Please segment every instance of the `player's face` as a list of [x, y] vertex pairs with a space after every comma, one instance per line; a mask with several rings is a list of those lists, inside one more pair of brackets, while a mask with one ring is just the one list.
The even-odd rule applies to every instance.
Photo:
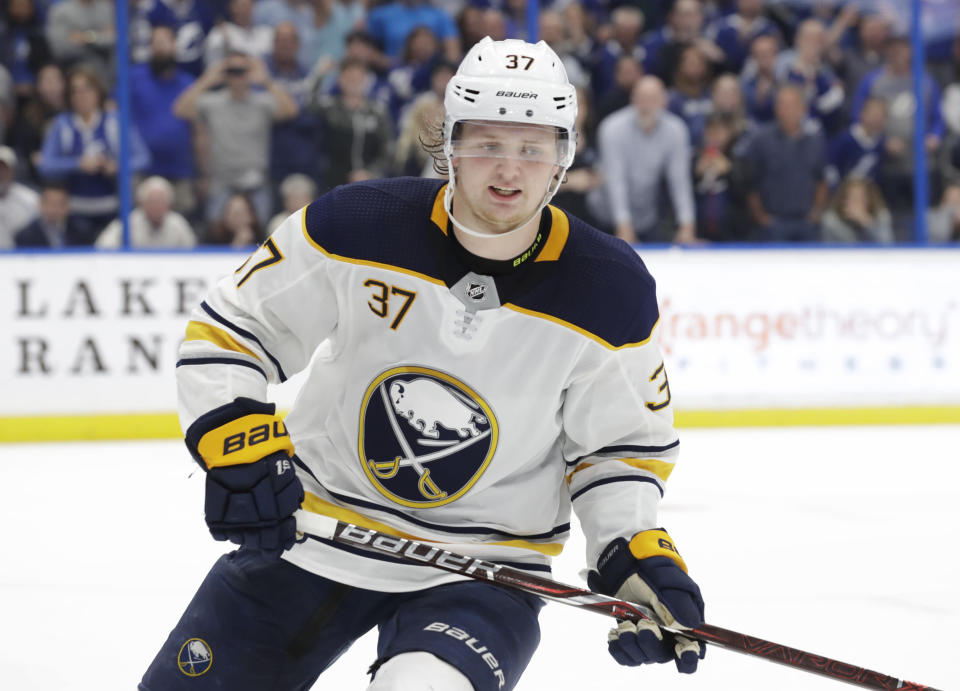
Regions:
[[512, 230], [532, 217], [537, 211], [554, 176], [559, 173], [557, 132], [555, 128], [536, 125], [504, 125], [496, 123], [468, 122], [463, 124], [459, 136], [453, 144], [453, 164], [457, 175], [453, 204], [454, 215], [463, 224], [476, 230], [495, 234]]

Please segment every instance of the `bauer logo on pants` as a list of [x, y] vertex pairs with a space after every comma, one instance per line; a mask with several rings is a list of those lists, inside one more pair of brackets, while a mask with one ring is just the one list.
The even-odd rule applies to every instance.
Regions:
[[191, 638], [184, 643], [179, 652], [178, 657], [178, 666], [181, 672], [187, 676], [194, 677], [199, 676], [207, 672], [210, 668], [212, 664], [212, 651], [209, 645], [201, 639], [197, 638]]
[[360, 418], [359, 455], [365, 473], [377, 490], [392, 501], [407, 507], [433, 507], [451, 502], [464, 495], [479, 479], [491, 461], [497, 445], [498, 425], [491, 407], [473, 389], [446, 373], [419, 366], [404, 366], [390, 369], [377, 377], [365, 391]]

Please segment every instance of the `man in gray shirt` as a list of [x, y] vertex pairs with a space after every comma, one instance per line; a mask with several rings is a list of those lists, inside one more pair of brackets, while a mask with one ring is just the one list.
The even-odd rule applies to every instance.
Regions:
[[[209, 175], [209, 184], [206, 217], [211, 221], [217, 218], [230, 195], [236, 192], [247, 194], [253, 203], [261, 224], [271, 217], [272, 197], [269, 183], [270, 137], [273, 122], [291, 119], [297, 115], [298, 107], [286, 91], [270, 80], [266, 67], [261, 60], [236, 53], [210, 66], [173, 104], [174, 115], [192, 121], [198, 126], [197, 134], [205, 145], [198, 147], [201, 166]], [[223, 81], [227, 88], [216, 91], [211, 90]], [[252, 90], [252, 85], [263, 85], [266, 91]]]
[[107, 0], [63, 0], [50, 7], [46, 25], [46, 36], [54, 57], [61, 66], [85, 63], [93, 67], [105, 83], [111, 83], [112, 57], [115, 41], [114, 20], [114, 3]]
[[617, 237], [631, 243], [642, 239], [656, 240], [662, 221], [659, 214], [661, 181], [666, 183], [678, 226], [673, 237], [674, 242], [689, 243], [695, 241], [694, 224], [695, 218], [690, 166], [691, 151], [687, 127], [681, 119], [665, 110], [667, 98], [663, 84], [657, 77], [647, 76], [638, 80], [632, 92], [631, 105], [612, 113], [600, 123], [598, 131], [599, 165], [604, 177], [604, 185], [591, 191], [587, 200], [591, 213], [613, 226]]
[[827, 203], [828, 189], [825, 181], [826, 167], [823, 137], [818, 122], [807, 117], [808, 107], [804, 93], [798, 85], [787, 84], [779, 88], [775, 101], [776, 121], [762, 128], [751, 138], [745, 157], [748, 208], [757, 226], [758, 240], [775, 242], [813, 242], [818, 239], [820, 218]]

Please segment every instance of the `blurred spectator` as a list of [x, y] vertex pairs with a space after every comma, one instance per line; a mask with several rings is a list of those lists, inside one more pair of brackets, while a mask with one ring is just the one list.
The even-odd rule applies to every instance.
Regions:
[[[131, 212], [129, 218], [129, 230], [130, 246], [138, 248], [189, 248], [196, 245], [196, 238], [192, 229], [184, 217], [172, 209], [174, 194], [173, 186], [162, 177], [153, 176], [145, 179], [136, 189], [137, 205]], [[106, 249], [122, 247], [123, 241], [123, 226], [119, 218], [111, 222], [97, 238], [95, 244], [97, 248]]]
[[857, 30], [861, 17], [861, 10], [865, 9], [858, 2], [849, 1], [836, 4], [826, 12], [820, 19], [826, 28], [824, 43], [823, 59], [835, 71], [836, 66], [842, 62], [842, 54], [843, 48], [853, 45], [857, 42]]
[[5, 13], [0, 16], [0, 64], [7, 66], [14, 84], [17, 95], [22, 98], [27, 98], [33, 93], [37, 72], [42, 65], [50, 61], [51, 56], [45, 33], [43, 20], [33, 0], [8, 0]]
[[747, 115], [756, 123], [761, 124], [774, 120], [774, 100], [778, 82], [776, 68], [779, 45], [777, 39], [772, 36], [759, 36], [751, 45], [751, 59], [745, 67], [741, 75], [741, 83]]
[[601, 121], [613, 112], [630, 105], [632, 92], [636, 83], [643, 75], [643, 70], [640, 61], [632, 55], [624, 54], [617, 59], [613, 74], [613, 83], [611, 88], [607, 90], [606, 95], [597, 101], [597, 120]]
[[561, 13], [564, 31], [565, 50], [579, 61], [581, 68], [589, 70], [591, 57], [595, 47], [595, 41], [593, 37], [593, 23], [581, 2], [573, 1], [561, 8], [558, 2], [557, 7]]
[[868, 98], [861, 110], [860, 119], [831, 141], [828, 148], [827, 181], [833, 188], [849, 176], [867, 179], [877, 183], [879, 166], [884, 153], [884, 130], [886, 126], [886, 104], [881, 98]]
[[309, 99], [313, 101], [325, 94], [333, 94], [337, 89], [337, 80], [339, 75], [340, 63], [349, 60], [358, 60], [366, 65], [371, 74], [371, 78], [367, 93], [370, 98], [385, 104], [389, 103], [391, 95], [390, 87], [386, 76], [392, 63], [380, 50], [375, 40], [366, 31], [354, 30], [346, 38], [346, 54], [344, 60], [339, 62], [324, 58], [316, 62], [307, 78]]
[[712, 102], [710, 86], [710, 65], [698, 45], [692, 44], [685, 47], [680, 53], [673, 81], [674, 86], [669, 92], [668, 109], [682, 119], [687, 126], [692, 146], [697, 147], [702, 143], [703, 132], [707, 116], [712, 111]]
[[170, 26], [175, 33], [176, 59], [178, 67], [198, 77], [204, 70], [204, 49], [207, 38], [217, 17], [212, 4], [203, 0], [152, 0], [148, 5], [145, 18], [148, 27], [163, 26]]
[[747, 202], [752, 216], [758, 227], [760, 240], [778, 242], [813, 242], [817, 236], [817, 225], [826, 205], [828, 190], [824, 181], [825, 167], [823, 138], [819, 127], [810, 127], [807, 120], [807, 106], [803, 91], [797, 85], [784, 85], [778, 90], [775, 102], [776, 120], [757, 131], [751, 138], [745, 157], [748, 187]]
[[317, 193], [317, 186], [311, 178], [301, 174], [292, 174], [284, 179], [279, 187], [282, 201], [282, 211], [275, 215], [267, 224], [266, 235], [269, 236], [287, 217], [315, 200]]
[[[624, 58], [632, 58], [638, 67], [644, 58], [645, 52], [639, 42], [644, 23], [644, 15], [637, 7], [622, 5], [612, 10], [610, 16], [610, 37], [597, 46], [590, 58], [591, 70], [591, 89], [603, 112], [603, 105], [613, 90], [623, 89], [624, 83], [618, 80], [616, 72]], [[632, 81], [623, 94], [623, 102], [619, 107], [628, 105]], [[638, 69], [636, 73], [638, 78], [642, 72]], [[610, 108], [607, 113], [617, 108]], [[617, 95], [611, 100], [617, 100]]]
[[238, 248], [259, 244], [264, 239], [256, 210], [251, 200], [247, 195], [240, 193], [234, 193], [228, 196], [219, 217], [209, 227], [206, 244], [223, 245]]
[[927, 218], [927, 231], [929, 241], [937, 243], [954, 242], [960, 242], [960, 184], [952, 184], [945, 187], [940, 205], [928, 211]]
[[444, 114], [443, 102], [446, 85], [456, 72], [456, 64], [443, 61], [434, 64], [431, 76], [431, 89], [417, 96], [402, 115], [395, 156], [394, 170], [400, 175], [431, 177], [437, 175], [433, 169], [433, 159], [420, 144], [421, 134], [442, 122]]
[[953, 63], [950, 70], [944, 70], [943, 76], [944, 82], [948, 82], [943, 92], [942, 105], [943, 118], [946, 126], [946, 135], [940, 150], [938, 168], [945, 183], [960, 183], [960, 35], [953, 41]]
[[720, 242], [742, 239], [741, 221], [734, 182], [734, 163], [733, 148], [736, 132], [733, 117], [722, 113], [712, 113], [706, 120], [702, 145], [696, 153], [693, 164], [694, 192], [696, 203], [696, 220], [697, 238], [712, 242]]
[[308, 69], [315, 63], [316, 59], [311, 53], [311, 38], [315, 21], [314, 0], [258, 0], [255, 4], [253, 10], [253, 24], [275, 28], [282, 23], [292, 24], [298, 31], [298, 41], [299, 51], [297, 59], [301, 66]]
[[[491, 10], [498, 11], [499, 18], [502, 22], [505, 30], [504, 38], [525, 38], [528, 34], [527, 20], [528, 16], [527, 7], [527, 0], [478, 0], [484, 4], [488, 4]], [[488, 22], [494, 20], [488, 11]]]
[[577, 131], [576, 151], [574, 161], [568, 170], [564, 180], [553, 199], [552, 204], [593, 225], [598, 225], [588, 208], [587, 197], [591, 190], [600, 188], [603, 184], [603, 177], [598, 171], [599, 155], [592, 141], [592, 136], [595, 126], [593, 122], [592, 103], [585, 91], [577, 89], [579, 106], [575, 124]]
[[793, 83], [803, 89], [807, 101], [810, 106], [810, 115], [818, 120], [828, 132], [835, 132], [840, 125], [844, 96], [843, 86], [823, 59], [826, 46], [825, 28], [821, 22], [815, 19], [808, 19], [800, 25], [796, 34], [793, 51], [784, 54], [778, 65], [778, 81], [782, 83]]
[[456, 25], [459, 36], [461, 54], [466, 54], [471, 47], [485, 36], [487, 35], [484, 16], [484, 10], [476, 5], [467, 4], [456, 17]]
[[822, 238], [825, 243], [862, 243], [885, 244], [892, 243], [894, 239], [891, 216], [884, 203], [878, 187], [871, 181], [853, 177], [846, 179], [839, 187], [830, 206], [822, 217]]
[[951, 84], [957, 84], [960, 80], [960, 10], [958, 10], [958, 23], [956, 29], [952, 34], [954, 37], [950, 43], [949, 58], [938, 62], [928, 63], [931, 72], [941, 87], [944, 88]]
[[10, 147], [0, 145], [0, 249], [8, 249], [14, 246], [14, 236], [38, 215], [39, 197], [36, 192], [14, 179], [17, 165], [17, 156]]
[[743, 94], [738, 78], [732, 74], [723, 74], [715, 79], [711, 93], [711, 112], [726, 116], [732, 129], [732, 135], [731, 146], [737, 149], [748, 134], [752, 131], [754, 124], [747, 117]]
[[388, 106], [392, 122], [398, 122], [402, 110], [411, 102], [415, 95], [429, 88], [432, 65], [443, 58], [439, 40], [430, 28], [425, 26], [418, 26], [408, 34], [401, 60], [387, 73], [387, 80], [390, 90], [390, 96]]
[[209, 66], [224, 58], [230, 53], [235, 52], [262, 59], [266, 57], [272, 49], [274, 28], [266, 25], [258, 25], [253, 22], [253, 0], [229, 0], [229, 21], [219, 23], [212, 29], [207, 37], [204, 52], [205, 64]]
[[39, 216], [15, 235], [14, 241], [17, 248], [57, 248], [65, 246], [90, 246], [97, 235], [86, 229], [79, 228], [70, 216], [69, 195], [68, 190], [59, 183], [46, 183], [41, 190], [39, 205]]
[[678, 227], [674, 236], [675, 242], [690, 242], [694, 240], [694, 202], [691, 184], [689, 135], [683, 120], [665, 110], [666, 94], [662, 81], [652, 76], [645, 76], [638, 81], [634, 89], [632, 105], [610, 115], [598, 126], [599, 165], [604, 175], [604, 185], [588, 193], [589, 208], [596, 218], [613, 226], [617, 236], [628, 242], [660, 239], [664, 220], [661, 216], [661, 180], [665, 181], [672, 203]]
[[339, 95], [321, 97], [314, 107], [320, 121], [320, 148], [327, 158], [328, 166], [325, 185], [332, 187], [349, 182], [372, 179], [384, 176], [389, 169], [392, 161], [393, 125], [386, 111], [381, 104], [371, 101], [366, 94], [371, 73], [362, 61], [348, 59], [342, 64], [338, 80]]
[[655, 75], [671, 87], [681, 51], [689, 44], [697, 44], [712, 65], [722, 66], [724, 58], [722, 51], [711, 41], [703, 37], [704, 21], [703, 9], [699, 0], [676, 0], [669, 14], [667, 26], [655, 32], [648, 33], [641, 44], [645, 52], [643, 67], [646, 74]]
[[304, 66], [310, 67], [320, 61], [330, 61], [335, 65], [345, 57], [347, 38], [355, 27], [362, 23], [365, 12], [363, 3], [357, 0], [342, 2], [338, 0], [313, 0], [314, 18], [307, 26], [304, 38], [304, 44], [300, 52], [305, 61]]
[[37, 83], [35, 92], [19, 109], [9, 136], [9, 140], [21, 159], [21, 164], [26, 171], [25, 177], [32, 182], [39, 182], [38, 166], [45, 133], [57, 115], [66, 109], [66, 81], [60, 68], [52, 63], [39, 68], [37, 75]]
[[54, 58], [62, 65], [71, 66], [82, 63], [93, 67], [102, 81], [109, 82], [112, 74], [112, 57], [115, 41], [113, 21], [114, 10], [113, 3], [106, 0], [62, 0], [50, 8], [47, 18], [47, 38]]
[[858, 27], [856, 43], [843, 48], [837, 64], [837, 71], [844, 83], [848, 110], [858, 86], [868, 74], [881, 66], [890, 31], [889, 20], [879, 13], [870, 13], [862, 16]]
[[944, 185], [955, 184], [960, 184], [960, 136], [954, 134], [950, 134], [941, 148], [938, 164], [941, 177], [941, 181]]
[[400, 57], [406, 42], [407, 37], [417, 26], [426, 26], [439, 38], [442, 43], [446, 59], [459, 62], [460, 48], [455, 24], [450, 16], [442, 10], [434, 7], [427, 0], [401, 0], [384, 4], [371, 9], [366, 18], [367, 31], [382, 45], [385, 53], [392, 58]]
[[[209, 67], [174, 103], [174, 113], [179, 117], [193, 121], [199, 127], [201, 167], [209, 175], [206, 220], [218, 219], [229, 196], [237, 192], [249, 193], [260, 217], [268, 218], [272, 205], [272, 194], [268, 184], [270, 153], [270, 130], [275, 121], [289, 120], [297, 115], [298, 107], [286, 92], [270, 79], [263, 61], [240, 54], [233, 54]], [[216, 91], [211, 89], [225, 82], [227, 88]], [[253, 91], [252, 85], [265, 87], [266, 91]]]
[[299, 46], [299, 35], [296, 27], [288, 22], [279, 22], [275, 27], [273, 51], [265, 61], [273, 82], [286, 92], [299, 108], [295, 118], [273, 124], [270, 154], [270, 178], [273, 185], [278, 185], [281, 180], [294, 173], [302, 173], [315, 178], [319, 173], [315, 147], [316, 129], [316, 120], [306, 107], [309, 99], [307, 72], [297, 59]]
[[182, 213], [191, 214], [196, 203], [193, 187], [194, 169], [190, 124], [174, 115], [173, 106], [177, 99], [194, 81], [193, 75], [177, 67], [175, 35], [171, 26], [159, 25], [152, 29], [149, 60], [146, 64], [132, 65], [130, 69], [130, 104], [132, 121], [140, 133], [151, 155], [151, 162], [144, 172], [148, 175], [161, 176], [173, 182], [175, 191], [174, 207]]
[[0, 63], [0, 142], [5, 141], [7, 129], [13, 124], [16, 111], [16, 97], [13, 80], [8, 70]]
[[[893, 215], [895, 227], [901, 232], [905, 231], [913, 212], [914, 133], [916, 104], [914, 96], [911, 64], [912, 48], [906, 37], [896, 36], [889, 40], [883, 66], [867, 75], [858, 87], [852, 107], [851, 117], [859, 122], [864, 103], [870, 96], [882, 99], [887, 105], [885, 155], [878, 174], [881, 188]], [[926, 112], [926, 121], [923, 125], [925, 147], [928, 155], [936, 151], [944, 134], [944, 124], [941, 116], [939, 88], [934, 80], [925, 72], [922, 83]], [[928, 156], [928, 163], [932, 166], [935, 157]]]
[[751, 46], [758, 36], [771, 36], [779, 41], [780, 33], [776, 25], [763, 15], [764, 0], [737, 0], [735, 13], [721, 16], [709, 25], [704, 35], [712, 41], [723, 51], [725, 69], [739, 73], [751, 51]]
[[565, 21], [561, 12], [546, 9], [540, 11], [539, 20], [539, 37], [549, 45], [559, 57], [567, 73], [570, 83], [576, 87], [586, 89], [590, 86], [588, 73], [579, 59], [575, 56], [567, 39]]
[[[105, 91], [97, 73], [87, 66], [78, 66], [72, 70], [67, 79], [70, 111], [57, 116], [45, 137], [39, 165], [39, 172], [44, 178], [64, 181], [69, 191], [71, 215], [82, 232], [93, 237], [118, 213], [117, 179], [119, 152], [119, 125], [116, 112], [104, 110]], [[136, 128], [130, 128], [130, 172], [138, 172], [146, 168], [150, 161], [149, 153]]]
[[[898, 35], [888, 41], [884, 65], [868, 74], [859, 85], [855, 96], [851, 114], [854, 119], [859, 119], [864, 102], [871, 96], [883, 99], [887, 103], [888, 118], [887, 135], [894, 149], [891, 153], [896, 154], [898, 149], [910, 149], [914, 124], [913, 117], [916, 107], [913, 97], [911, 63], [912, 49], [908, 39]], [[936, 83], [928, 74], [924, 74], [922, 89], [924, 93], [927, 118], [925, 125], [926, 141], [929, 150], [935, 149], [944, 133], [944, 127], [940, 107], [940, 92]]]
[[836, 9], [847, 0], [768, 0], [766, 10], [768, 15], [779, 27], [788, 43], [792, 38], [797, 28], [803, 21], [813, 18], [826, 25], [832, 21], [836, 13]]
[[314, 17], [314, 0], [258, 0], [253, 9], [253, 24], [275, 27], [281, 23], [289, 23], [302, 28], [312, 25]]
[[511, 29], [510, 22], [503, 12], [495, 8], [488, 8], [483, 13], [484, 28], [485, 34], [490, 36], [495, 41], [518, 37], [515, 28]]

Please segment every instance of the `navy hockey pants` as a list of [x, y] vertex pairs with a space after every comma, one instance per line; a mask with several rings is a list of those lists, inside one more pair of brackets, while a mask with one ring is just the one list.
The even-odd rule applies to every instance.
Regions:
[[538, 615], [543, 603], [537, 598], [475, 581], [450, 584], [414, 592], [386, 593], [356, 588], [320, 577], [287, 562], [264, 562], [256, 552], [242, 549], [225, 555], [215, 563], [143, 678], [139, 691], [161, 691], [222, 689], [232, 691], [305, 691], [358, 638], [375, 626], [379, 627], [378, 658], [373, 667], [402, 652], [426, 651], [455, 666], [469, 678], [477, 691], [513, 689], [540, 641]]

